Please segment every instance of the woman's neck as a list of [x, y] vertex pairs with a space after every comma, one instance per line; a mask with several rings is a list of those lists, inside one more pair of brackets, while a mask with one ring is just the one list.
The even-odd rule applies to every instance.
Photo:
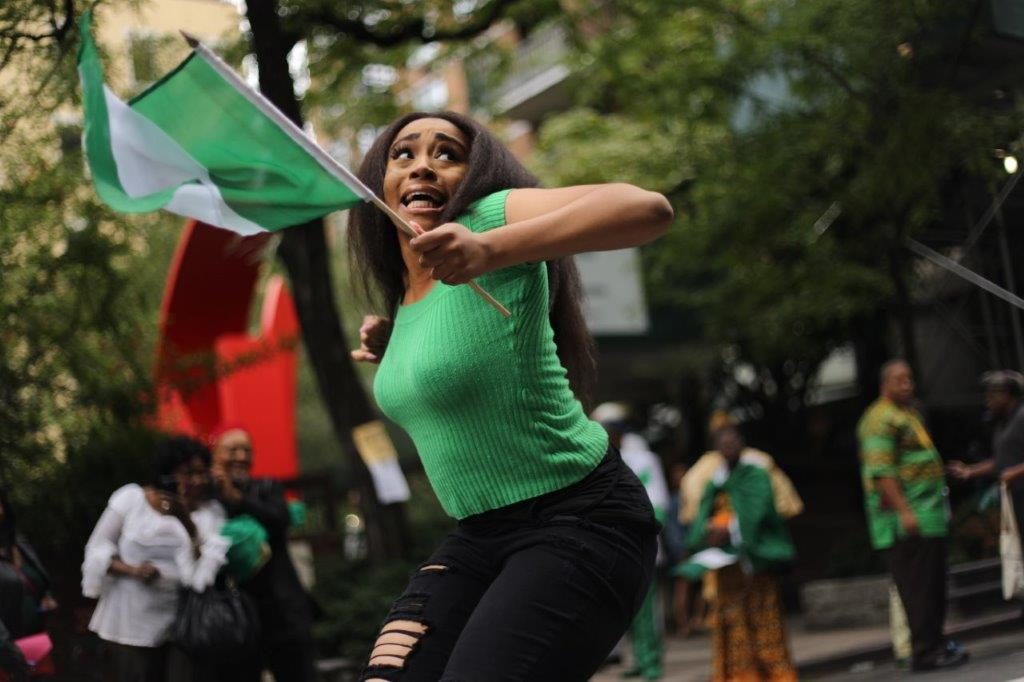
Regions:
[[402, 304], [414, 303], [427, 295], [433, 286], [435, 282], [431, 276], [430, 270], [422, 267], [418, 262], [419, 256], [409, 249], [407, 238], [401, 237], [401, 250], [405, 268], [404, 280], [405, 286], [405, 296]]

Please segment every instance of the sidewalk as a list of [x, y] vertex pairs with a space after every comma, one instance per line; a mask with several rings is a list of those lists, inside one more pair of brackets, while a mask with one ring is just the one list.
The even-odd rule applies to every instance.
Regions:
[[[843, 654], [851, 650], [861, 650], [875, 644], [888, 642], [889, 634], [887, 626], [878, 626], [810, 632], [805, 630], [797, 617], [787, 622], [792, 655], [798, 667], [805, 662], [816, 663], [820, 658]], [[711, 645], [710, 636], [705, 632], [686, 639], [671, 637], [665, 641], [665, 680], [673, 682], [705, 682], [710, 675]], [[592, 682], [619, 682], [626, 665], [615, 665], [604, 668], [592, 678]], [[622, 647], [628, 664], [631, 652], [628, 643]]]
[[[891, 643], [888, 625], [812, 631], [805, 629], [799, 616], [786, 620], [792, 657], [802, 676], [814, 674], [824, 670], [848, 667], [860, 660], [875, 661], [891, 657]], [[669, 637], [665, 643], [665, 675], [663, 679], [667, 682], [706, 682], [710, 676], [711, 637], [705, 632], [687, 639]], [[1014, 606], [976, 618], [950, 622], [947, 631], [948, 635], [969, 640], [973, 636], [1008, 627], [1019, 627], [1020, 611]], [[618, 682], [627, 666], [620, 664], [603, 668], [590, 682]], [[622, 648], [627, 664], [630, 659], [631, 651], [627, 642]]]

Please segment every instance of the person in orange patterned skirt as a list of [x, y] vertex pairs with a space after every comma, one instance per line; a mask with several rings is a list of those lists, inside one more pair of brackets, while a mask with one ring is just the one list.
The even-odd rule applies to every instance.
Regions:
[[770, 475], [758, 462], [743, 460], [743, 437], [735, 426], [727, 426], [715, 432], [715, 445], [726, 461], [707, 484], [688, 541], [694, 555], [676, 569], [677, 573], [692, 580], [703, 578], [705, 598], [710, 606], [709, 619], [713, 648], [713, 682], [787, 682], [798, 679], [789, 654], [779, 594], [779, 572], [793, 560], [794, 552], [783, 518], [776, 509]]

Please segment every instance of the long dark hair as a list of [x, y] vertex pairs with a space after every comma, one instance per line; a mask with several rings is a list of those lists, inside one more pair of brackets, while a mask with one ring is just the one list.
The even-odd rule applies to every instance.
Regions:
[[[358, 172], [359, 178], [379, 196], [383, 196], [383, 184], [390, 148], [398, 132], [412, 121], [423, 118], [439, 118], [452, 123], [466, 135], [470, 146], [467, 174], [445, 207], [441, 220], [447, 222], [464, 213], [470, 204], [494, 192], [506, 189], [537, 187], [541, 184], [492, 133], [471, 118], [448, 111], [439, 113], [414, 112], [404, 115], [387, 127], [377, 138], [365, 156]], [[368, 300], [383, 306], [387, 313], [393, 315], [405, 292], [405, 270], [396, 229], [385, 214], [371, 205], [363, 204], [351, 210], [350, 219], [349, 252], [352, 273]], [[585, 408], [589, 408], [596, 363], [593, 341], [586, 326], [581, 307], [582, 287], [579, 272], [572, 257], [547, 262], [549, 285], [549, 314], [559, 358], [566, 370], [571, 387]]]
[[186, 435], [171, 435], [163, 438], [157, 443], [153, 458], [153, 482], [157, 487], [166, 486], [173, 477], [179, 468], [190, 463], [194, 459], [200, 459], [208, 469], [211, 464], [211, 451], [201, 442]]

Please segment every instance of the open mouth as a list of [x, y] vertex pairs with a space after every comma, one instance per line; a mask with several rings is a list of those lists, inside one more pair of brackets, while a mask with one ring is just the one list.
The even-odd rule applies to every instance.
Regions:
[[443, 207], [445, 203], [445, 197], [440, 193], [435, 190], [423, 188], [409, 191], [402, 197], [401, 202], [406, 208], [413, 209], [439, 209]]

